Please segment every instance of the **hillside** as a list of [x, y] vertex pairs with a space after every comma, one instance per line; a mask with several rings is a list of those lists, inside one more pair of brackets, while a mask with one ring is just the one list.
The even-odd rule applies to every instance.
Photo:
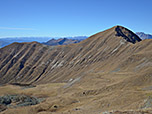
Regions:
[[[7, 110], [2, 112], [9, 114], [22, 112], [23, 113], [28, 114], [29, 112], [34, 114], [38, 113], [53, 114], [98, 114], [106, 111], [119, 110], [123, 111], [126, 110], [134, 110], [138, 112], [138, 110], [147, 110], [152, 107], [151, 96], [152, 96], [151, 89], [152, 79], [151, 81], [152, 67], [152, 55], [151, 51], [152, 47], [152, 40], [150, 39], [142, 41], [138, 36], [128, 29], [121, 26], [115, 26], [102, 32], [98, 33], [79, 43], [59, 46], [48, 46], [36, 42], [26, 43], [15, 43], [0, 49], [0, 84], [5, 84], [1, 88], [1, 95], [8, 94], [25, 94], [40, 97], [46, 97], [45, 101], [37, 105], [24, 108], [7, 109]], [[35, 85], [33, 88], [22, 90], [14, 85], [7, 85], [13, 83]]]
[[[117, 26], [105, 31], [92, 36], [86, 40], [82, 41], [82, 42], [74, 45], [62, 46], [57, 46], [53, 47], [43, 45], [36, 42], [28, 43], [14, 43], [8, 46], [1, 49], [0, 51], [1, 57], [0, 68], [2, 76], [0, 80], [1, 83], [5, 83], [17, 81], [32, 83], [43, 82], [42, 80], [45, 80], [45, 75], [49, 76], [50, 83], [54, 78], [57, 82], [55, 76], [58, 77], [58, 81], [63, 80], [62, 78], [68, 78], [66, 73], [71, 73], [70, 68], [72, 67], [76, 69], [82, 67], [82, 68], [88, 64], [89, 64], [89, 66], [95, 63], [102, 62], [104, 59], [104, 62], [108, 61], [112, 56], [112, 55], [116, 55], [113, 57], [116, 57], [118, 53], [121, 54], [125, 55], [124, 53], [128, 50], [121, 51], [129, 45], [128, 49], [132, 47], [132, 44], [137, 43], [135, 42], [141, 41], [138, 36], [137, 36], [130, 31], [122, 27]], [[112, 58], [113, 60], [116, 58]], [[60, 68], [60, 72], [58, 71]], [[132, 53], [131, 50], [130, 53]], [[120, 54], [119, 57], [121, 57]], [[126, 37], [129, 36], [131, 37]], [[64, 71], [66, 70], [67, 72]]]

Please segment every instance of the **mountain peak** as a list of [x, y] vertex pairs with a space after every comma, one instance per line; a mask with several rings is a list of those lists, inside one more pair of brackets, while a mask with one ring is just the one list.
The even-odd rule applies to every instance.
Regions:
[[143, 32], [136, 32], [136, 33], [142, 40], [147, 39], [152, 39], [152, 35], [151, 34], [147, 34]]
[[141, 40], [137, 35], [130, 30], [122, 26], [118, 25], [113, 27], [115, 32], [115, 35], [119, 37], [123, 37], [125, 40], [134, 44], [137, 42], [140, 42]]

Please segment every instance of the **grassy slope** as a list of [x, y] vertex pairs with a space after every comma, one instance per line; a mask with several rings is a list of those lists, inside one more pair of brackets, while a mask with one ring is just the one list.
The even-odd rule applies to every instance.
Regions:
[[[106, 111], [115, 110], [141, 110], [149, 96], [152, 96], [151, 86], [152, 82], [151, 80], [152, 68], [152, 55], [151, 51], [152, 47], [152, 40], [145, 40], [141, 42], [134, 44], [127, 42], [120, 37], [115, 36], [114, 27], [108, 30], [97, 34], [85, 40], [80, 43], [67, 46], [60, 46], [52, 52], [45, 49], [46, 53], [38, 60], [45, 62], [51, 57], [55, 60], [57, 59], [67, 61], [70, 63], [64, 63], [64, 67], [59, 67], [49, 71], [54, 64], [53, 63], [48, 66], [47, 72], [43, 74], [41, 78], [34, 83], [39, 85], [33, 88], [23, 89], [19, 87], [8, 85], [0, 87], [0, 95], [5, 94], [18, 93], [31, 95], [39, 97], [46, 97], [46, 100], [38, 105], [13, 109], [9, 109], [1, 113], [10, 114], [37, 114], [35, 113], [44, 114], [72, 114], [98, 114]], [[39, 72], [34, 71], [31, 77], [31, 81], [35, 77]], [[25, 77], [20, 81], [28, 82]], [[32, 59], [31, 57], [26, 64], [30, 63]], [[57, 52], [57, 54], [54, 58], [54, 52]], [[42, 69], [44, 67], [40, 67], [37, 71]], [[62, 59], [58, 59], [62, 56], [65, 57]], [[40, 63], [33, 63], [38, 66]], [[45, 56], [49, 53], [50, 52], [50, 56]], [[41, 45], [36, 45], [37, 47], [41, 47]], [[38, 50], [33, 53], [39, 53]], [[60, 53], [61, 49], [64, 54]], [[19, 46], [27, 46], [25, 44]], [[43, 59], [44, 56], [47, 59]], [[31, 48], [34, 44], [28, 46], [32, 46]], [[81, 51], [81, 46], [83, 48]], [[23, 73], [21, 71], [19, 74]], [[10, 69], [10, 73], [12, 72]]]

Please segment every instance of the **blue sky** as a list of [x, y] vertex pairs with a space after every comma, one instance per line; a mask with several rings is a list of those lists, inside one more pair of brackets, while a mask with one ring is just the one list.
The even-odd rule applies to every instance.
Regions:
[[11, 37], [34, 36], [44, 36], [55, 37], [76, 36], [85, 35], [89, 36], [95, 33], [99, 32], [116, 25], [121, 25], [126, 27], [134, 31], [134, 32], [138, 32], [142, 31], [146, 33], [152, 34], [152, 0], [0, 0], [0, 37]]

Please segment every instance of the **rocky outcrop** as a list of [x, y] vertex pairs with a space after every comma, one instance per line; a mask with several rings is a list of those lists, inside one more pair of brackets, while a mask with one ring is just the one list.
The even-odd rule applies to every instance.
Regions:
[[10, 95], [0, 96], [0, 101], [1, 111], [3, 111], [6, 107], [9, 108], [11, 107], [12, 108], [20, 107], [25, 106], [35, 105], [41, 102], [41, 99], [38, 99], [38, 98], [25, 95], [21, 95], [17, 94], [15, 95]]

